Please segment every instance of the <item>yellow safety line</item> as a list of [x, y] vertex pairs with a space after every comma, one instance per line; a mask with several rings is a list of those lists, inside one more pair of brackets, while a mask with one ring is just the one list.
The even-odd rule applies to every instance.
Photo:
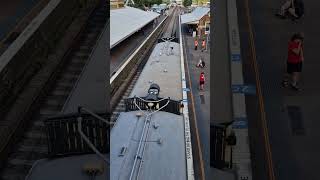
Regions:
[[256, 56], [256, 52], [254, 40], [252, 25], [251, 20], [251, 16], [249, 10], [249, 5], [248, 0], [245, 0], [246, 15], [248, 23], [250, 36], [249, 37], [251, 45], [250, 47], [252, 55], [255, 75], [255, 79], [257, 84], [257, 91], [258, 99], [260, 107], [260, 112], [262, 123], [263, 132], [265, 143], [268, 170], [269, 180], [275, 180], [275, 176], [273, 166], [272, 154], [270, 145], [268, 129], [267, 128], [266, 115], [262, 93], [258, 68]]
[[[188, 64], [187, 55], [185, 56], [186, 62], [186, 64], [187, 68], [186, 68], [188, 72], [188, 77], [190, 89], [191, 100], [192, 104], [192, 109], [194, 121], [196, 132], [197, 146], [199, 150], [200, 162], [200, 179], [205, 180], [205, 175], [203, 162], [202, 153], [200, 142], [199, 134], [198, 133], [197, 120], [195, 110], [194, 104], [194, 100], [192, 90], [192, 84], [191, 80], [190, 75]], [[184, 41], [183, 42], [184, 44]], [[185, 49], [184, 50], [185, 52]]]

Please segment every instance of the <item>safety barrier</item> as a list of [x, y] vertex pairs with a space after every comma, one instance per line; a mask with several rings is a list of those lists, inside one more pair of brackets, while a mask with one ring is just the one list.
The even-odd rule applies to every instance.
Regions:
[[[81, 114], [77, 113], [76, 114], [62, 115], [48, 118], [44, 122], [46, 129], [48, 144], [48, 155], [51, 157], [73, 155], [78, 154], [93, 153], [92, 149], [88, 146], [79, 133], [77, 128], [78, 126], [78, 119]], [[82, 128], [82, 131], [99, 151], [103, 153], [108, 153], [110, 146], [110, 127], [106, 122], [100, 121], [96, 118], [91, 115], [87, 113], [81, 113], [82, 120], [81, 124]], [[105, 113], [96, 113], [103, 118], [107, 118], [110, 116]]]
[[226, 144], [225, 140], [226, 136], [226, 130], [224, 126], [218, 125], [210, 125], [210, 166], [213, 166], [214, 168], [221, 169], [225, 168], [225, 154]]

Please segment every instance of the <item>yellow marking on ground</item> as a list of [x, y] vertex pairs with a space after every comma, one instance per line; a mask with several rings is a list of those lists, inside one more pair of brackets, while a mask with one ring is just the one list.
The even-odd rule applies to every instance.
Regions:
[[[186, 62], [185, 60], [188, 74], [188, 78], [190, 90], [191, 101], [192, 107], [193, 116], [195, 127], [196, 133], [195, 131], [196, 137], [197, 144], [196, 144], [199, 151], [200, 165], [200, 178], [201, 180], [205, 180], [205, 175], [203, 161], [202, 155], [202, 151], [200, 143], [200, 141], [197, 124], [195, 109], [194, 105], [194, 101], [192, 89], [192, 84], [191, 80], [190, 75], [188, 64], [187, 55], [185, 52], [185, 48], [184, 47], [184, 51]], [[183, 39], [182, 42], [184, 43]]]
[[267, 159], [267, 164], [268, 170], [269, 180], [275, 180], [275, 176], [273, 166], [272, 154], [270, 145], [269, 136], [266, 119], [266, 115], [262, 93], [258, 68], [256, 56], [256, 51], [255, 47], [254, 38], [251, 20], [251, 16], [249, 10], [249, 4], [248, 0], [245, 0], [245, 4], [246, 14], [248, 24], [249, 32], [250, 48], [252, 55], [253, 65], [255, 73], [255, 77], [257, 85], [257, 91], [258, 99], [260, 107], [260, 113], [262, 122], [263, 134], [265, 142], [266, 153]]

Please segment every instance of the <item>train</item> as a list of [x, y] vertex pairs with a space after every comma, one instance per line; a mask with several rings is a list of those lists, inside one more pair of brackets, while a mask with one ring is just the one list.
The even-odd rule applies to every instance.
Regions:
[[111, 144], [110, 155], [110, 180], [164, 180], [188, 180], [187, 155], [185, 139], [184, 118], [182, 113], [183, 103], [183, 94], [181, 70], [181, 59], [180, 44], [169, 40], [169, 38], [156, 44], [129, 96], [125, 100], [125, 112], [120, 113], [110, 133]]

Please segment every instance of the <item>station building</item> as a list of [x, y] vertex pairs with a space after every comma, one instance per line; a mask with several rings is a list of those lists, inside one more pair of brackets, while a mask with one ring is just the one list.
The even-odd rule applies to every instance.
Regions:
[[190, 30], [195, 31], [197, 36], [200, 37], [202, 37], [209, 34], [210, 32], [210, 8], [208, 7], [196, 7], [191, 13], [183, 14], [181, 17], [181, 23], [183, 24], [187, 24]]

